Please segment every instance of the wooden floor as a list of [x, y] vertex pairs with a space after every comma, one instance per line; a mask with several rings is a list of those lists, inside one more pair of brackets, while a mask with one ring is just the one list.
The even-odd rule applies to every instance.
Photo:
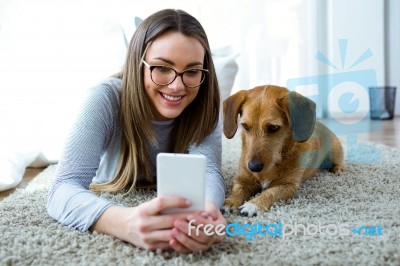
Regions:
[[[357, 124], [355, 132], [358, 132], [356, 136], [358, 142], [371, 142], [400, 148], [400, 116], [396, 116], [393, 120], [367, 120], [363, 122], [360, 122], [360, 125]], [[335, 120], [330, 119], [322, 120], [322, 122], [330, 128], [335, 132]], [[347, 129], [356, 124], [356, 121], [352, 120], [344, 120], [349, 126], [343, 126], [343, 129]], [[346, 130], [344, 135], [352, 134]]]
[[[376, 120], [372, 120], [368, 122], [367, 128], [373, 129], [366, 133], [358, 133], [357, 138], [360, 142], [367, 141], [377, 143], [400, 148], [400, 115], [394, 118], [396, 119], [382, 121]], [[24, 175], [23, 179], [20, 184], [16, 188], [1, 192], [0, 193], [0, 201], [19, 188], [25, 188], [32, 179], [41, 172], [45, 168], [27, 168]], [[324, 123], [329, 126], [333, 122], [328, 120], [323, 120]]]
[[22, 180], [19, 185], [15, 188], [0, 192], [0, 201], [1, 201], [6, 197], [12, 193], [17, 189], [25, 188], [32, 179], [37, 176], [40, 172], [44, 170], [44, 168], [27, 168], [25, 171], [24, 176]]

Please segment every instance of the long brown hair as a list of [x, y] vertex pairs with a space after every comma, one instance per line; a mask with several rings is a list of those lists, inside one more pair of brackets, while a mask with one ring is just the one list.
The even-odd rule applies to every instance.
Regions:
[[149, 157], [149, 147], [157, 145], [157, 140], [151, 124], [153, 116], [150, 102], [144, 90], [144, 73], [141, 61], [144, 57], [147, 49], [153, 41], [167, 31], [179, 32], [186, 36], [194, 38], [200, 42], [205, 49], [204, 68], [209, 71], [205, 81], [201, 84], [197, 96], [174, 121], [174, 126], [170, 135], [170, 152], [186, 153], [190, 145], [198, 145], [216, 128], [219, 116], [220, 95], [209, 43], [205, 31], [197, 19], [182, 10], [165, 9], [155, 13], [143, 21], [136, 30], [130, 42], [124, 67], [116, 76], [122, 79], [120, 116], [122, 131], [120, 158], [116, 176], [109, 182], [102, 184], [91, 184], [90, 188], [94, 191], [117, 191], [127, 188], [131, 191], [135, 187], [139, 174], [143, 175], [146, 181], [154, 182], [154, 170]]

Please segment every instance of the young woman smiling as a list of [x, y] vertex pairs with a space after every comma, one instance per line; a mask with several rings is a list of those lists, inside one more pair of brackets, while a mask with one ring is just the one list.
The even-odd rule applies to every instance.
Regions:
[[[218, 123], [219, 111], [219, 90], [207, 36], [199, 22], [195, 18], [181, 10], [167, 10], [160, 11], [150, 16], [142, 22], [131, 39], [125, 64], [121, 72], [103, 81], [91, 89], [67, 142], [57, 168], [56, 177], [48, 194], [47, 207], [49, 215], [63, 224], [82, 231], [91, 230], [114, 236], [120, 239], [149, 250], [168, 249], [184, 253], [207, 250], [212, 244], [223, 240], [218, 236], [208, 236], [202, 232], [198, 235], [188, 233], [188, 221], [195, 219], [196, 223], [227, 224], [219, 210], [224, 200], [224, 187], [220, 169], [221, 157], [221, 130]], [[183, 208], [189, 206], [190, 202], [183, 198], [170, 196], [158, 197], [134, 207], [126, 207], [97, 196], [96, 192], [133, 191], [135, 187], [155, 185], [155, 159], [158, 152], [173, 152], [207, 155], [206, 196], [206, 210], [190, 213], [161, 215], [161, 211], [171, 208]]]

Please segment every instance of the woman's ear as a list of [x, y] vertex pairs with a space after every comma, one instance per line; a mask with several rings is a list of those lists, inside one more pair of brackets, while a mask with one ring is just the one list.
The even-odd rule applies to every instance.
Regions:
[[293, 139], [298, 142], [303, 142], [309, 139], [313, 133], [316, 121], [316, 104], [311, 100], [305, 97], [298, 93], [291, 91], [281, 100], [280, 105], [283, 108], [289, 122], [291, 128]]
[[238, 116], [241, 112], [243, 104], [245, 101], [247, 93], [247, 91], [243, 90], [242, 90], [224, 100], [223, 105], [223, 129], [225, 136], [229, 139], [233, 138], [236, 132], [238, 127], [238, 123], [237, 122]]

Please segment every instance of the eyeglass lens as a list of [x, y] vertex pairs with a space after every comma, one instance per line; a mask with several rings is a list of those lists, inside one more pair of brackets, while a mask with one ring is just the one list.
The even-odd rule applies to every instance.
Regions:
[[[152, 68], [151, 75], [152, 79], [156, 84], [161, 85], [166, 85], [172, 83], [175, 79], [178, 74], [177, 74], [175, 70], [166, 66], [155, 66]], [[202, 70], [196, 69], [188, 69], [181, 74], [183, 83], [186, 86], [191, 87], [195, 87], [200, 85], [204, 79], [205, 74], [204, 74]]]

